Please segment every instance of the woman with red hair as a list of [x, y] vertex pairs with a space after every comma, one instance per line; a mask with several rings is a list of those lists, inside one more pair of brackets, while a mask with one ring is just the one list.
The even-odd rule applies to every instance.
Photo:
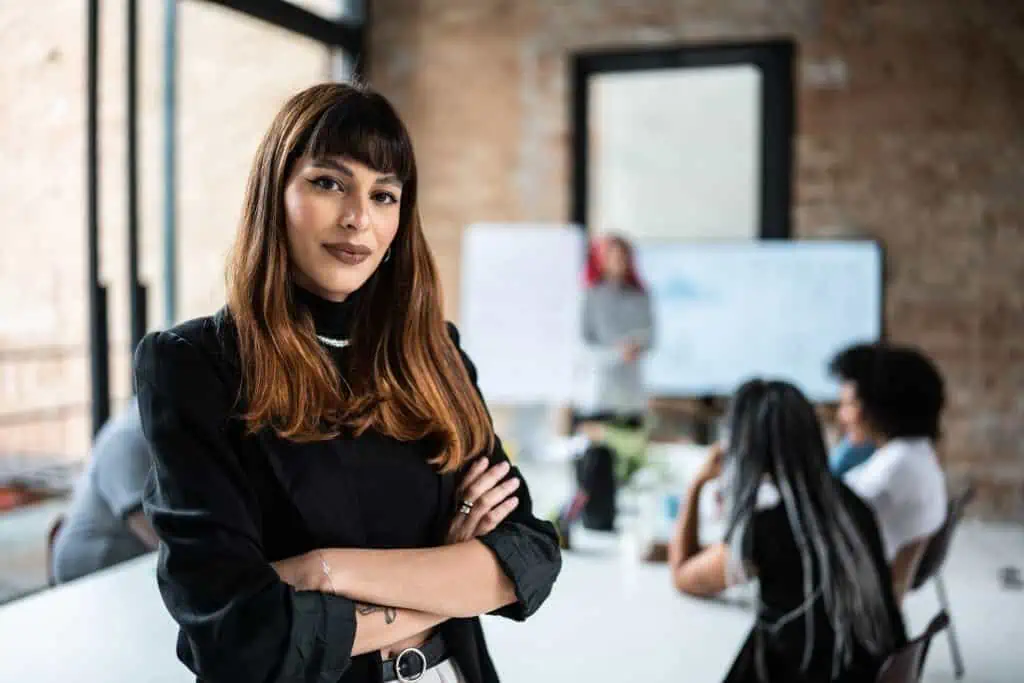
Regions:
[[573, 431], [579, 428], [592, 440], [576, 466], [580, 490], [557, 520], [563, 547], [568, 547], [568, 527], [581, 514], [587, 528], [611, 531], [614, 527], [614, 478], [608, 474], [613, 468], [614, 455], [602, 438], [607, 427], [635, 430], [642, 428], [647, 401], [639, 359], [650, 347], [653, 335], [653, 321], [649, 297], [637, 273], [631, 245], [622, 236], [608, 235], [594, 240], [591, 245], [584, 274], [586, 287], [582, 312], [583, 370], [573, 408]]

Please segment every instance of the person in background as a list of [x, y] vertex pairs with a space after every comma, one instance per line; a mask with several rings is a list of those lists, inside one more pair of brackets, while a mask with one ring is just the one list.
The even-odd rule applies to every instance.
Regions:
[[891, 564], [896, 596], [901, 600], [909, 587], [927, 542], [945, 521], [948, 501], [946, 483], [935, 449], [940, 433], [940, 417], [945, 403], [944, 382], [936, 365], [918, 350], [907, 347], [878, 345], [844, 365], [839, 374], [844, 378], [843, 394], [860, 416], [861, 430], [878, 448], [869, 459], [845, 473], [845, 483], [874, 508], [880, 524], [887, 558]]
[[578, 491], [558, 515], [556, 522], [563, 547], [569, 547], [569, 526], [582, 515], [585, 527], [600, 530], [613, 531], [615, 519], [615, 472], [626, 468], [616, 466], [617, 455], [609, 441], [633, 442], [629, 435], [642, 431], [647, 403], [640, 360], [651, 346], [654, 328], [650, 298], [637, 273], [632, 246], [623, 237], [612, 235], [595, 239], [591, 244], [584, 274], [585, 284], [582, 313], [583, 371], [581, 386], [573, 407], [572, 431], [586, 435], [586, 445], [576, 464]]
[[56, 583], [64, 583], [157, 549], [158, 538], [143, 512], [143, 497], [146, 480], [151, 468], [151, 453], [142, 429], [137, 401], [133, 398], [124, 410], [108, 421], [97, 434], [84, 472], [76, 482], [70, 504], [54, 543], [51, 572]]
[[839, 405], [836, 418], [842, 431], [842, 437], [834, 448], [830, 457], [830, 468], [835, 476], [842, 477], [850, 470], [866, 461], [875, 452], [875, 445], [869, 439], [863, 417], [862, 409], [856, 394], [856, 390], [851, 378], [858, 368], [870, 363], [876, 351], [873, 345], [859, 344], [847, 348], [837, 354], [829, 364], [829, 374], [840, 381], [840, 392]]
[[418, 171], [408, 130], [387, 98], [362, 85], [329, 82], [306, 89], [285, 102], [258, 147], [249, 177], [227, 284], [227, 305], [218, 312], [144, 337], [135, 354], [135, 374], [143, 426], [153, 451], [154, 477], [144, 505], [160, 540], [157, 580], [166, 607], [179, 626], [178, 655], [202, 682], [296, 681], [497, 683], [498, 677], [478, 618], [485, 613], [523, 622], [546, 601], [561, 568], [556, 530], [534, 516], [528, 487], [500, 444], [456, 328], [444, 320], [439, 276], [418, 214]]
[[[906, 642], [905, 628], [894, 594], [878, 528], [870, 508], [829, 472], [823, 431], [813, 408], [800, 391], [788, 383], [753, 380], [738, 388], [727, 417], [728, 444], [714, 446], [690, 489], [670, 543], [669, 560], [673, 585], [684, 594], [711, 597], [733, 584], [759, 579], [756, 622], [724, 681], [728, 683], [752, 683], [759, 681], [863, 683], [873, 681], [884, 658]], [[701, 548], [699, 541], [698, 502], [703, 486], [720, 475], [727, 521], [725, 541]], [[757, 500], [763, 486], [770, 486], [774, 495]]]

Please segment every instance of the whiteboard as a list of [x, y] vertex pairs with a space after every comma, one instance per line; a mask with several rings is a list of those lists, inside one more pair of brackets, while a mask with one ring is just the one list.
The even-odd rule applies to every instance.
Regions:
[[477, 368], [480, 388], [487, 402], [511, 404], [565, 402], [571, 397], [574, 365], [580, 338], [581, 279], [587, 238], [580, 227], [571, 225], [518, 224], [474, 224], [463, 235], [460, 317], [462, 344]]
[[835, 401], [839, 388], [827, 375], [827, 364], [836, 352], [853, 343], [880, 339], [882, 312], [882, 258], [879, 246], [870, 242], [752, 242], [724, 244], [645, 242], [637, 244], [638, 270], [650, 289], [655, 316], [655, 343], [644, 368], [647, 385], [652, 394], [675, 396], [729, 395], [744, 381], [754, 376], [788, 380], [799, 386], [812, 401]]

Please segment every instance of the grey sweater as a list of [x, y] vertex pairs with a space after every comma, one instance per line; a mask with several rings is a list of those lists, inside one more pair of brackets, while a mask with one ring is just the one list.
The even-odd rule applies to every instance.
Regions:
[[127, 519], [132, 513], [141, 511], [144, 489], [151, 466], [151, 453], [143, 433], [137, 401], [133, 399], [124, 411], [107, 422], [99, 432], [85, 471], [77, 482], [62, 528], [55, 541], [53, 564], [55, 578], [62, 583], [119, 563], [147, 552], [147, 547], [129, 526]]
[[585, 291], [582, 315], [582, 333], [583, 343], [582, 364], [575, 406], [580, 412], [591, 413], [637, 414], [646, 410], [646, 400], [640, 362], [627, 363], [622, 356], [621, 345], [630, 341], [636, 342], [645, 350], [649, 349], [653, 340], [653, 323], [650, 300], [645, 292], [609, 283], [603, 283]]

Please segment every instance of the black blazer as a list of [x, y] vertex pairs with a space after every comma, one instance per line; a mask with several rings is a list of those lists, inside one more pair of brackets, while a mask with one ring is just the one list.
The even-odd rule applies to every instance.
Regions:
[[[419, 547], [440, 545], [454, 509], [458, 474], [440, 475], [424, 463], [430, 454], [428, 443], [401, 443], [374, 433], [303, 445], [281, 439], [269, 431], [247, 436], [241, 421], [240, 370], [236, 336], [226, 311], [188, 322], [167, 331], [148, 334], [135, 355], [135, 374], [143, 426], [155, 457], [144, 509], [161, 539], [157, 580], [165, 605], [179, 625], [178, 658], [202, 680], [211, 683], [330, 682], [353, 683], [380, 680], [380, 653], [352, 657], [355, 624], [354, 603], [345, 597], [309, 591], [298, 592], [280, 580], [269, 563], [322, 547]], [[480, 539], [493, 552], [514, 585], [518, 601], [496, 613], [520, 622], [536, 611], [548, 596], [562, 564], [554, 527], [534, 517], [528, 487], [518, 489], [519, 506], [496, 530]], [[449, 620], [440, 627], [449, 649], [470, 683], [498, 682], [478, 618]], [[489, 457], [493, 463], [508, 460], [499, 442]], [[382, 503], [381, 490], [398, 492]], [[471, 377], [476, 381], [475, 369], [463, 353]], [[449, 329], [458, 346], [458, 333], [452, 325]]]

